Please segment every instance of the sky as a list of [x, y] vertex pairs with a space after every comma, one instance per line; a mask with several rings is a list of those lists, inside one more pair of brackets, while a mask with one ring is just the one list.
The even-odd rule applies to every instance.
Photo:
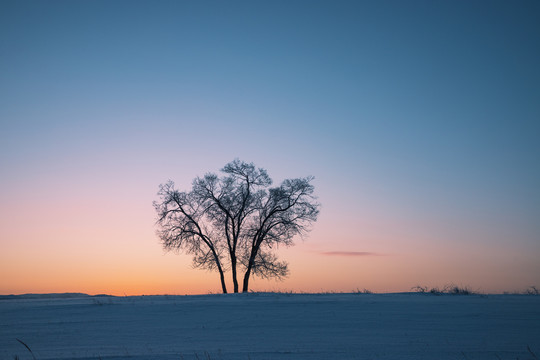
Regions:
[[180, 190], [189, 190], [194, 177], [218, 171], [235, 157], [266, 169], [277, 185], [284, 179], [313, 175], [321, 213], [308, 236], [293, 247], [278, 249], [280, 257], [290, 263], [291, 275], [284, 281], [252, 280], [251, 287], [255, 291], [347, 292], [365, 288], [377, 292], [409, 291], [414, 286], [442, 286], [452, 283], [486, 292], [519, 291], [540, 284], [540, 51], [540, 5], [539, 1], [120, 1], [1, 1], [0, 6], [0, 294], [67, 292], [122, 294], [202, 294], [220, 291], [218, 274], [192, 269], [190, 256], [164, 252], [156, 233], [156, 215], [152, 204], [161, 185], [171, 178]]

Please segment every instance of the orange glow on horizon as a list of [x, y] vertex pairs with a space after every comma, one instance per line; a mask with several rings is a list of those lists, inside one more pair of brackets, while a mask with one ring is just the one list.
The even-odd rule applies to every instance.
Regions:
[[[486, 292], [517, 291], [527, 289], [533, 277], [526, 279], [509, 271], [497, 279], [492, 276], [492, 272], [500, 271], [503, 266], [510, 266], [503, 253], [498, 256], [499, 268], [490, 268], [489, 264], [481, 264], [481, 260], [471, 254], [470, 263], [463, 263], [457, 266], [451, 261], [454, 257], [432, 255], [427, 257], [423, 254], [391, 254], [375, 256], [351, 256], [325, 255], [320, 251], [316, 251], [317, 246], [306, 242], [291, 248], [280, 250], [282, 257], [290, 263], [291, 276], [283, 281], [269, 281], [253, 278], [250, 285], [252, 291], [337, 292], [350, 292], [366, 289], [376, 292], [407, 292], [415, 285], [432, 286], [442, 286], [453, 283]], [[91, 294], [130, 295], [173, 294], [179, 295], [217, 293], [221, 291], [217, 273], [191, 269], [189, 256], [163, 253], [156, 242], [142, 246], [142, 252], [136, 256], [132, 253], [122, 262], [112, 254], [84, 259], [71, 257], [60, 253], [50, 258], [35, 253], [22, 256], [3, 257], [0, 267], [2, 280], [0, 287], [0, 294], [81, 292]], [[230, 273], [226, 273], [228, 289], [232, 293]], [[539, 266], [531, 259], [531, 266]]]

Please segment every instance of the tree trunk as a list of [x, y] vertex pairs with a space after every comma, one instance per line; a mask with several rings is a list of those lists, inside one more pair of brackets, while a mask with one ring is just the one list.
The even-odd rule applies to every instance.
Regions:
[[235, 256], [231, 254], [231, 266], [233, 282], [234, 289], [234, 293], [238, 293], [239, 286], [238, 285], [237, 274], [237, 270], [236, 266], [237, 264], [237, 260]]
[[253, 258], [250, 258], [246, 272], [244, 276], [242, 293], [243, 292], [248, 292], [249, 290], [249, 283], [250, 275], [252, 267], [254, 260]]
[[248, 292], [249, 290], [249, 282], [250, 276], [257, 252], [258, 252], [260, 244], [258, 243], [257, 243], [253, 246], [252, 247], [250, 257], [249, 259], [247, 268], [244, 276], [243, 285], [243, 292]]
[[242, 292], [244, 292], [244, 293], [249, 291], [249, 281], [251, 269], [249, 267], [244, 276], [243, 284], [243, 288]]
[[225, 284], [225, 279], [223, 271], [219, 265], [218, 269], [219, 271], [221, 284], [223, 293], [226, 294], [227, 294], [226, 283]]
[[218, 270], [218, 271], [220, 275], [220, 279], [223, 293], [226, 294], [227, 294], [227, 290], [226, 286], [224, 273], [220, 263], [219, 258], [216, 253], [214, 249], [212, 249]]

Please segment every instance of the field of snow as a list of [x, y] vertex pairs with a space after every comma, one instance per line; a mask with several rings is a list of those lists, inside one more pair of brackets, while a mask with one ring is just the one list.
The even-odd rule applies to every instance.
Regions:
[[[57, 359], [138, 359], [217, 359], [400, 359], [538, 359], [540, 355], [540, 296], [512, 295], [471, 295], [467, 296], [419, 294], [293, 294], [253, 293], [230, 295], [114, 297], [74, 295], [0, 297], [0, 359]], [[28, 345], [32, 353], [18, 339]]]

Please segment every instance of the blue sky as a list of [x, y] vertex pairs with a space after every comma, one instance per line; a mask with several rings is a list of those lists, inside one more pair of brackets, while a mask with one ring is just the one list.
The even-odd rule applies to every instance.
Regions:
[[[406, 259], [414, 249], [427, 258], [433, 252], [479, 255], [479, 265], [488, 275], [470, 281], [481, 286], [492, 273], [514, 271], [515, 278], [538, 283], [540, 270], [529, 257], [537, 259], [540, 252], [540, 4], [536, 1], [370, 1], [259, 1], [255, 2], [183, 1], [2, 1], [0, 15], [0, 166], [0, 196], [4, 218], [0, 240], [6, 254], [32, 237], [30, 233], [14, 236], [20, 223], [39, 232], [42, 225], [24, 212], [29, 207], [52, 214], [47, 223], [64, 223], [61, 212], [92, 199], [85, 216], [99, 208], [123, 210], [118, 204], [129, 205], [130, 218], [149, 219], [138, 223], [142, 233], [153, 233], [152, 203], [159, 184], [170, 178], [186, 190], [194, 176], [217, 170], [236, 157], [264, 166], [276, 180], [310, 174], [316, 177], [317, 192], [323, 206], [320, 220], [310, 240], [324, 251], [382, 252]], [[82, 221], [72, 228], [101, 227], [96, 220]], [[69, 232], [51, 232], [52, 239], [70, 238]], [[515, 262], [501, 264], [498, 253], [504, 253]], [[380, 260], [377, 269], [384, 269], [390, 260]], [[456, 267], [469, 260], [465, 257], [456, 259]], [[159, 248], [156, 238], [146, 240]], [[466, 275], [454, 280], [468, 282]]]

